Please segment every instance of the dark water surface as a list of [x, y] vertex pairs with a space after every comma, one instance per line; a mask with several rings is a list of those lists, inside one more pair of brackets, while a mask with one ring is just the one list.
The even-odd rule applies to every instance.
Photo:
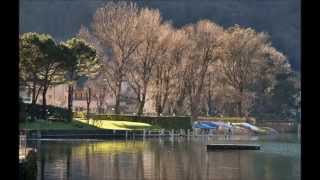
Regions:
[[[92, 180], [204, 180], [257, 180], [295, 180], [300, 179], [300, 143], [295, 135], [287, 135], [279, 137], [247, 137], [236, 136], [227, 141], [222, 137], [174, 138], [156, 138], [150, 139], [89, 141], [85, 140], [43, 141], [32, 141], [32, 143], [36, 143], [38, 148], [38, 179], [53, 180], [53, 179]], [[258, 151], [240, 151], [236, 150], [216, 151], [207, 151], [205, 145], [210, 143], [249, 143], [260, 144], [262, 149]]]

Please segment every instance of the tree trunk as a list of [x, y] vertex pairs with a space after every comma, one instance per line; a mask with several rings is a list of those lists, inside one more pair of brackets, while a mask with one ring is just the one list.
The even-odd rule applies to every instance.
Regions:
[[142, 99], [139, 103], [139, 105], [137, 115], [140, 116], [143, 114], [144, 104], [145, 106], [146, 92], [146, 88], [143, 90]]
[[88, 100], [87, 105], [87, 113], [86, 113], [88, 117], [90, 113], [90, 102]]
[[47, 109], [46, 105], [47, 107], [46, 100], [47, 87], [45, 87], [43, 88], [42, 97], [43, 98], [42, 101], [43, 101], [42, 104], [42, 118], [45, 120], [47, 120]]
[[89, 119], [90, 110], [91, 98], [91, 88], [88, 88], [87, 97], [87, 119]]
[[32, 105], [36, 104], [36, 83], [34, 80], [32, 90]]
[[215, 113], [213, 113], [213, 108], [212, 101], [208, 102], [208, 115], [211, 116]]
[[237, 106], [238, 106], [238, 113], [239, 117], [243, 117], [242, 105], [243, 101], [243, 88], [240, 88], [240, 99]]
[[241, 117], [242, 117], [242, 101], [240, 100], [237, 105], [238, 112], [238, 116]]
[[156, 104], [156, 110], [157, 116], [160, 116], [161, 112], [162, 114], [162, 109], [160, 104]]
[[168, 108], [168, 112], [169, 114], [173, 114], [173, 105], [171, 101], [167, 106]]
[[212, 100], [212, 96], [210, 90], [208, 92], [208, 99], [207, 103], [208, 107], [208, 115], [211, 115], [209, 116], [213, 115], [213, 107], [212, 103], [213, 105]]
[[139, 101], [139, 105], [137, 115], [140, 116], [143, 114], [144, 104], [145, 104], [145, 100], [143, 99], [140, 103]]
[[182, 110], [183, 104], [185, 100], [185, 91], [183, 90], [181, 95], [179, 97], [177, 101], [176, 100], [176, 104], [174, 108], [174, 113], [177, 114], [182, 114]]
[[98, 114], [102, 114], [102, 109], [101, 100], [97, 100], [97, 110]]
[[36, 101], [36, 83], [34, 80], [32, 90], [32, 103], [30, 113], [31, 111], [31, 121], [35, 120], [34, 119], [34, 116], [35, 112], [34, 112]]
[[68, 109], [69, 113], [68, 122], [71, 122], [73, 117], [72, 111], [73, 101], [73, 85], [69, 85], [68, 90]]
[[162, 112], [161, 100], [161, 96], [159, 95], [159, 91], [157, 95], [156, 94], [155, 103], [155, 109], [158, 117], [159, 115], [160, 117], [160, 115]]
[[198, 102], [196, 105], [195, 101], [195, 97], [194, 99], [190, 93], [189, 96], [190, 105], [191, 119], [191, 124], [195, 121], [197, 120], [198, 112]]
[[197, 106], [191, 105], [191, 123], [195, 122], [195, 120], [196, 122], [199, 114], [198, 109], [198, 108], [195, 107]]
[[117, 90], [115, 100], [115, 114], [120, 114], [120, 100], [121, 86], [122, 83], [120, 82], [117, 87]]
[[39, 87], [37, 91], [36, 84], [34, 84], [32, 95], [32, 99], [31, 110], [30, 109], [31, 115], [31, 120], [32, 122], [35, 118], [36, 117], [38, 118], [40, 114], [40, 118], [41, 116], [41, 115], [40, 113], [37, 117], [36, 107], [36, 103], [42, 87]]

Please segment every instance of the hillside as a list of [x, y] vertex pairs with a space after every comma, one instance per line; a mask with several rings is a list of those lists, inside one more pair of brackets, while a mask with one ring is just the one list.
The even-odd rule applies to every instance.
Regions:
[[[228, 27], [234, 24], [239, 24], [242, 26], [249, 26], [254, 28], [258, 31], [265, 31], [271, 35], [273, 45], [288, 56], [290, 62], [295, 70], [300, 70], [300, 1], [298, 0], [232, 0], [142, 0], [136, 1], [141, 6], [146, 6], [159, 9], [165, 20], [170, 20], [177, 26], [181, 26], [188, 23], [193, 23], [201, 19], [210, 19], [223, 26]], [[96, 9], [106, 2], [102, 0], [20, 0], [20, 31], [21, 33], [30, 31], [48, 33], [52, 35], [55, 39], [64, 40], [73, 36], [78, 32], [81, 24], [88, 26]]]

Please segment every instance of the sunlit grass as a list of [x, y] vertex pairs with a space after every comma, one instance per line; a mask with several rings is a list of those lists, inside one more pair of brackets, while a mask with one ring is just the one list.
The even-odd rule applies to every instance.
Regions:
[[151, 124], [138, 122], [124, 121], [101, 120], [94, 120], [90, 119], [90, 120], [76, 118], [71, 122], [58, 122], [40, 121], [28, 122], [24, 123], [20, 123], [19, 126], [20, 129], [39, 130], [51, 130], [68, 129], [72, 130], [77, 129], [102, 129], [121, 130], [126, 130], [147, 129], [160, 129], [156, 126], [152, 126]]
[[68, 123], [69, 122], [56, 122], [40, 121], [21, 123], [19, 125], [20, 130], [21, 129], [38, 130], [51, 130], [68, 129], [72, 130], [77, 129], [102, 129], [121, 130], [127, 130], [148, 129], [161, 129], [156, 126], [150, 125], [152, 124], [137, 122], [123, 121], [101, 120], [94, 120], [90, 119], [89, 121], [84, 119], [75, 118], [72, 122]]
[[81, 156], [87, 154], [85, 153], [92, 154], [97, 154], [115, 153], [130, 152], [130, 153], [139, 151], [143, 150], [146, 146], [149, 146], [149, 142], [137, 141], [128, 141], [124, 142], [120, 141], [106, 141], [102, 142], [93, 142], [83, 143], [78, 146], [74, 146], [72, 153], [78, 156]]
[[91, 120], [79, 119], [78, 118], [74, 120], [87, 124], [88, 124], [103, 129], [121, 130], [125, 130], [144, 129], [157, 129], [157, 127], [147, 123], [136, 122], [126, 121], [121, 121], [103, 120], [95, 120], [89, 119]]
[[20, 123], [19, 126], [20, 129], [39, 130], [51, 130], [68, 129], [72, 130], [75, 129], [98, 129], [97, 127], [83, 123], [79, 121], [73, 121], [69, 123], [67, 122], [58, 122], [40, 121], [33, 121], [35, 122], [30, 122]]

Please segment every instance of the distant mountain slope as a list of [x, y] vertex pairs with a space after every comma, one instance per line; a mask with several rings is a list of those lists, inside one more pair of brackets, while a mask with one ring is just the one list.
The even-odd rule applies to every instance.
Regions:
[[[294, 69], [299, 70], [300, 66], [300, 0], [141, 0], [136, 2], [140, 5], [159, 9], [164, 19], [171, 20], [177, 26], [195, 22], [202, 18], [210, 19], [223, 26], [228, 27], [235, 24], [239, 24], [243, 26], [250, 26], [259, 31], [263, 31], [267, 32], [271, 35], [273, 45], [287, 55]], [[102, 0], [20, 0], [20, 33], [32, 31], [49, 33], [58, 40], [63, 40], [75, 35], [78, 31], [81, 24], [88, 26], [96, 9], [106, 2]]]

